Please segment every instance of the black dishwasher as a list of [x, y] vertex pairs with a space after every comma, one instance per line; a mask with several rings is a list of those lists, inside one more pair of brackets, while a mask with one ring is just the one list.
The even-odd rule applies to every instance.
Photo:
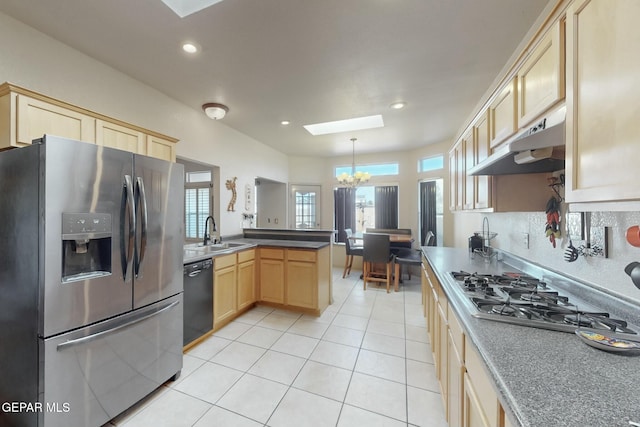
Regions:
[[184, 292], [183, 296], [184, 300], [183, 345], [186, 345], [213, 329], [213, 259], [208, 259], [191, 263], [184, 265], [183, 273], [184, 275]]

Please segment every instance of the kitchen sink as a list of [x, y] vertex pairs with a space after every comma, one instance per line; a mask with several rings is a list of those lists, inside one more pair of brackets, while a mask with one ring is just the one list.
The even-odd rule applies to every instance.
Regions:
[[224, 252], [230, 252], [235, 249], [241, 248], [246, 246], [250, 246], [250, 243], [238, 242], [222, 242], [224, 243], [219, 243], [204, 245], [202, 243], [198, 243], [186, 245], [184, 247], [185, 254], [191, 256], [195, 256], [204, 254]]

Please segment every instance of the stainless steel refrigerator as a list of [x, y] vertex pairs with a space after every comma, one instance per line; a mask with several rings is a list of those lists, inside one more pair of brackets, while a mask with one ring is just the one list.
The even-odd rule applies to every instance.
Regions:
[[100, 426], [128, 408], [168, 380], [178, 376], [182, 367], [183, 279], [182, 273], [184, 172], [181, 165], [96, 145], [46, 135], [29, 147], [0, 152], [0, 368], [0, 426]]

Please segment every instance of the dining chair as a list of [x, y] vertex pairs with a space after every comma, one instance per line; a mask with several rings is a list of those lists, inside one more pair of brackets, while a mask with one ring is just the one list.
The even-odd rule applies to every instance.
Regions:
[[[363, 279], [365, 291], [368, 282], [381, 282], [386, 284], [387, 293], [389, 293], [392, 279], [392, 267], [395, 255], [390, 251], [390, 243], [389, 236], [385, 234], [364, 233], [363, 238]], [[374, 270], [374, 264], [385, 264], [385, 271], [382, 272]]]
[[351, 229], [345, 229], [344, 231], [346, 236], [345, 241], [345, 252], [346, 254], [345, 265], [342, 277], [345, 278], [351, 271], [354, 256], [363, 256], [363, 246], [355, 244], [353, 238], [353, 233]]
[[[420, 248], [416, 249], [403, 249], [395, 253], [394, 272], [394, 287], [397, 292], [398, 288], [398, 282], [402, 280], [402, 267], [407, 266], [408, 279], [411, 280], [411, 266], [420, 266], [422, 261], [422, 253]], [[434, 233], [432, 231], [428, 231], [425, 236], [423, 246], [431, 246], [435, 237]]]

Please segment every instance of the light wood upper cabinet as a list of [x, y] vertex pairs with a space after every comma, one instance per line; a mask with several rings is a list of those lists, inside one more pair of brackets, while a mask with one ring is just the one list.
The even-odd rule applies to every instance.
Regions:
[[145, 137], [143, 133], [121, 125], [98, 119], [96, 122], [96, 144], [99, 145], [123, 150], [139, 154], [146, 154]]
[[95, 119], [87, 115], [49, 103], [21, 94], [7, 94], [11, 101], [15, 100], [15, 107], [17, 112], [14, 123], [8, 124], [16, 128], [15, 139], [10, 140], [10, 145], [18, 147], [32, 144], [33, 139], [41, 138], [47, 134], [94, 143], [95, 139]]
[[519, 70], [517, 75], [519, 87], [518, 100], [518, 128], [525, 127], [560, 100], [564, 98], [564, 52], [564, 20], [555, 23], [540, 41], [531, 54]]
[[175, 162], [176, 157], [175, 146], [177, 140], [85, 109], [5, 82], [0, 87], [0, 148], [21, 147], [31, 144], [33, 139], [40, 138], [46, 134], [102, 145]]
[[640, 133], [640, 86], [636, 82], [640, 73], [640, 57], [637, 52], [640, 41], [640, 27], [637, 20], [640, 15], [640, 2], [633, 0], [617, 0], [613, 2], [605, 0], [576, 0], [568, 7], [566, 20], [567, 54], [566, 189], [566, 198], [569, 202], [636, 201], [640, 199], [638, 164], [640, 157], [640, 144], [638, 140]]
[[464, 186], [464, 194], [463, 209], [467, 210], [474, 209], [474, 204], [475, 198], [477, 177], [466, 174], [466, 170], [467, 170], [476, 165], [475, 146], [475, 128], [472, 127], [462, 138], [461, 146], [463, 151], [465, 171], [464, 178], [465, 185]]
[[147, 135], [146, 140], [146, 155], [157, 158], [173, 162], [177, 161], [176, 160], [176, 154], [175, 143], [167, 139], [156, 136], [151, 135]]
[[514, 134], [517, 128], [517, 121], [516, 116], [518, 95], [517, 97], [517, 77], [514, 77], [500, 92], [489, 107], [490, 143], [491, 148], [494, 148], [510, 136]]
[[[474, 164], [478, 164], [489, 156], [490, 150], [489, 134], [488, 113], [482, 115], [478, 120], [474, 126], [475, 141], [474, 142]], [[477, 176], [475, 181], [476, 189], [474, 195], [474, 209], [485, 209], [492, 206], [492, 179], [488, 176]]]
[[454, 211], [459, 209], [462, 207], [457, 204], [458, 200], [457, 196], [458, 192], [457, 177], [457, 157], [458, 149], [457, 151], [457, 144], [449, 153], [449, 190], [450, 188], [449, 197], [449, 207], [450, 211]]

